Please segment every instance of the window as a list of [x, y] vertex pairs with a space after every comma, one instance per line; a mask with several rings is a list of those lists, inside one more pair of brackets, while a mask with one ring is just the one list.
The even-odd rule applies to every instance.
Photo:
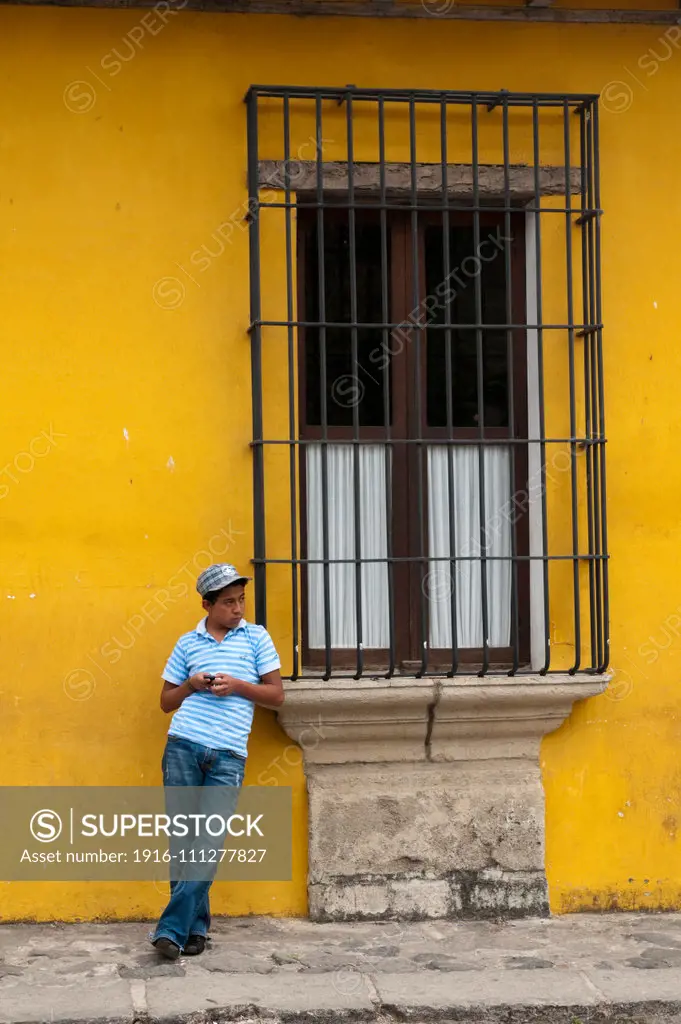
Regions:
[[[258, 621], [266, 621], [268, 568], [290, 566], [294, 675], [510, 673], [551, 670], [551, 634], [557, 623], [571, 625], [570, 664], [553, 664], [557, 669], [602, 671], [607, 657], [607, 564], [604, 506], [603, 419], [595, 98], [316, 90], [252, 89], [248, 98], [254, 424], [255, 565]], [[268, 489], [265, 478], [265, 448], [284, 444], [289, 449], [290, 552], [267, 552]], [[280, 218], [270, 237], [284, 242], [286, 315], [269, 318], [261, 313], [261, 250], [267, 213]], [[263, 350], [268, 367], [285, 366], [290, 416], [288, 438], [268, 436], [263, 429]], [[258, 116], [266, 113], [283, 124], [282, 160], [259, 160]], [[314, 115], [313, 160], [303, 160], [293, 145], [292, 107]], [[450, 122], [458, 140], [467, 119], [471, 161], [453, 164], [447, 154]], [[513, 111], [525, 148], [529, 121], [533, 166], [511, 162]], [[540, 163], [540, 113], [548, 116], [544, 146], [553, 152], [560, 138], [562, 162]], [[492, 127], [504, 159], [497, 163], [480, 161], [480, 147], [489, 148]], [[345, 160], [327, 157], [324, 138], [341, 134]], [[399, 154], [399, 126], [410, 160], [386, 160], [388, 147]], [[373, 118], [376, 141], [367, 143], [368, 117]], [[286, 353], [274, 339], [286, 330]], [[364, 160], [355, 156], [361, 134]]]
[[[300, 434], [307, 443], [302, 468], [304, 507], [303, 555], [323, 563], [310, 564], [305, 574], [304, 646], [308, 665], [325, 664], [327, 646], [333, 650], [333, 664], [350, 667], [361, 641], [366, 669], [386, 667], [391, 646], [399, 666], [420, 670], [423, 647], [420, 613], [425, 608], [430, 665], [448, 672], [454, 650], [462, 661], [481, 664], [485, 633], [491, 660], [511, 666], [511, 524], [508, 518], [490, 541], [490, 551], [481, 551], [481, 528], [508, 502], [512, 459], [516, 481], [527, 483], [527, 451], [503, 442], [526, 435], [524, 332], [503, 329], [508, 307], [515, 322], [524, 322], [524, 253], [522, 217], [512, 220], [509, 257], [515, 268], [515, 298], [506, 295], [506, 246], [503, 215], [481, 217], [475, 278], [465, 275], [466, 262], [476, 251], [470, 214], [451, 218], [446, 238], [440, 214], [421, 215], [415, 251], [412, 255], [410, 214], [392, 210], [382, 226], [373, 211], [357, 209], [352, 227], [348, 211], [328, 209], [323, 227], [323, 246], [315, 213], [299, 217], [299, 308], [303, 322], [334, 324], [300, 328]], [[516, 623], [519, 658], [528, 660], [528, 620]], [[476, 322], [476, 286], [485, 329], [466, 327]], [[527, 555], [527, 530], [521, 521], [515, 530]], [[384, 338], [383, 320], [405, 324]], [[527, 562], [520, 569], [522, 590], [527, 591]], [[456, 575], [451, 575], [450, 550], [458, 556]], [[320, 289], [323, 284], [325, 317], [320, 317]], [[414, 304], [416, 292], [435, 301]], [[353, 297], [351, 264], [355, 265], [357, 286]], [[482, 374], [477, 373], [478, 340], [482, 357]], [[479, 508], [482, 497], [486, 511], [481, 525]], [[325, 580], [324, 558], [333, 560]], [[353, 420], [360, 443], [353, 445]], [[383, 297], [381, 276], [389, 281]]]

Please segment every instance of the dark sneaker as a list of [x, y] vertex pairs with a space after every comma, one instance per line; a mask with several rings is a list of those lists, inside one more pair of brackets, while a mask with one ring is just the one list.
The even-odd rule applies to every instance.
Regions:
[[180, 947], [169, 939], [162, 937], [153, 942], [153, 944], [158, 951], [165, 957], [171, 960], [176, 960], [180, 955]]
[[203, 953], [206, 947], [207, 941], [207, 937], [203, 935], [190, 935], [184, 949], [184, 954], [190, 956], [199, 955]]

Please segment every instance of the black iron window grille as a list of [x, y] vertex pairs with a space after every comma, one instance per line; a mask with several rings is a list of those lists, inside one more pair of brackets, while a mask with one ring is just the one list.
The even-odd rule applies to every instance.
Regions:
[[608, 575], [600, 255], [600, 215], [597, 96], [589, 95], [486, 93], [252, 86], [247, 95], [253, 439], [255, 600], [258, 623], [276, 610], [278, 633], [290, 633], [290, 677], [492, 674], [604, 672], [608, 661]]

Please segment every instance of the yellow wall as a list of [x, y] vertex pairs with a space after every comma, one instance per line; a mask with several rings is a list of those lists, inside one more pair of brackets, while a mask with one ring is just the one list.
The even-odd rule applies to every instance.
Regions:
[[[221, 250], [218, 231], [245, 199], [245, 91], [252, 82], [424, 87], [606, 92], [601, 124], [609, 480], [614, 681], [606, 695], [576, 709], [569, 723], [545, 742], [542, 757], [547, 799], [547, 868], [554, 911], [602, 906], [657, 907], [681, 905], [681, 862], [675, 846], [681, 796], [678, 676], [681, 650], [676, 554], [681, 532], [681, 477], [676, 470], [680, 301], [675, 261], [681, 214], [677, 179], [681, 156], [675, 112], [681, 89], [681, 57], [659, 43], [663, 28], [485, 25], [438, 21], [305, 20], [180, 13], [141, 25], [143, 12], [0, 7], [0, 334], [3, 358], [0, 379], [0, 630], [4, 641], [0, 685], [2, 784], [157, 784], [166, 720], [158, 709], [159, 674], [173, 641], [200, 617], [192, 579], [213, 555], [247, 565], [252, 551], [247, 233], [236, 227]], [[217, 913], [306, 913], [304, 784], [298, 749], [289, 747], [272, 714], [258, 710], [246, 779], [253, 784], [273, 760], [283, 784], [293, 785], [296, 835], [291, 883], [216, 886]], [[153, 917], [164, 898], [153, 885], [0, 884], [0, 918]], [[290, 642], [284, 581], [269, 610], [276, 642]], [[191, 258], [205, 243], [216, 255], [206, 264]]]

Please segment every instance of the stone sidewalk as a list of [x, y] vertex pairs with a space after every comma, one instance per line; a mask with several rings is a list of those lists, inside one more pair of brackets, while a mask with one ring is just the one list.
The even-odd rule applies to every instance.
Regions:
[[681, 915], [575, 915], [504, 923], [451, 921], [315, 924], [305, 920], [252, 918], [216, 920], [211, 948], [200, 957], [163, 962], [148, 943], [145, 923], [0, 926], [0, 1023], [5, 1024], [81, 1022], [191, 1024], [230, 1021], [272, 1024], [321, 1021], [331, 1024], [454, 1021], [472, 1024], [591, 1024], [602, 1021], [634, 1021], [638, 1024], [681, 1024]]

